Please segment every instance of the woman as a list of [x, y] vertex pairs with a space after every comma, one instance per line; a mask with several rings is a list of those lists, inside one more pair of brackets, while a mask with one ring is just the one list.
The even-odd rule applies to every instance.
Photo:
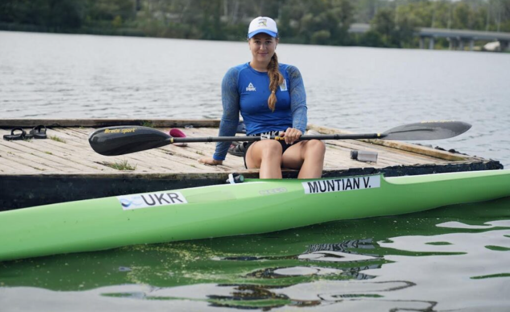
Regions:
[[[266, 17], [259, 17], [251, 21], [248, 32], [248, 41], [250, 50], [252, 54], [252, 60], [248, 63], [231, 68], [226, 74], [222, 82], [222, 91], [223, 115], [220, 126], [219, 136], [231, 136], [235, 135], [240, 113], [243, 117], [246, 127], [246, 135], [279, 135], [284, 137], [286, 141], [263, 140], [252, 143], [247, 148], [244, 156], [246, 168], [259, 168], [259, 175], [261, 179], [282, 178], [281, 168], [300, 169], [298, 178], [319, 178], [322, 174], [325, 146], [320, 140], [298, 141], [301, 135], [305, 132], [307, 123], [307, 115], [306, 96], [303, 82], [300, 72], [296, 67], [279, 63], [275, 51], [279, 41], [277, 26], [273, 19]], [[230, 142], [222, 142], [217, 144], [216, 150], [212, 158], [201, 158], [200, 162], [210, 165], [221, 165], [230, 146]]]

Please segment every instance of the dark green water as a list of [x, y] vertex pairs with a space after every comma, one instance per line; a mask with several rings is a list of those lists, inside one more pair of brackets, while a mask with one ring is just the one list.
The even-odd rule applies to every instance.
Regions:
[[0, 306], [7, 307], [6, 311], [84, 311], [121, 309], [125, 311], [144, 310], [148, 311], [221, 310], [250, 309], [284, 311], [292, 310], [335, 311], [394, 311], [401, 310], [424, 311], [508, 311], [510, 302], [510, 198], [489, 202], [445, 207], [426, 212], [400, 216], [335, 222], [298, 229], [266, 234], [165, 244], [133, 246], [109, 251], [66, 255], [0, 263]]

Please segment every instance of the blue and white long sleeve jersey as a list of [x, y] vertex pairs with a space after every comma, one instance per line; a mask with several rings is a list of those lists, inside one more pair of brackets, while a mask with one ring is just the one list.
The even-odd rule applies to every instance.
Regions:
[[[279, 64], [279, 69], [285, 81], [277, 88], [276, 94], [277, 100], [274, 113], [268, 108], [268, 99], [271, 93], [269, 86], [270, 80], [267, 72], [258, 72], [251, 67], [248, 62], [230, 69], [223, 78], [222, 85], [222, 95], [223, 115], [221, 120], [219, 136], [234, 136], [239, 122], [239, 114], [241, 114], [245, 122], [247, 135], [252, 135], [272, 131], [285, 131], [290, 127], [298, 129], [305, 134], [307, 122], [306, 94], [302, 77], [298, 69], [292, 65]], [[230, 142], [219, 142], [213, 156], [214, 160], [224, 160], [230, 145]]]

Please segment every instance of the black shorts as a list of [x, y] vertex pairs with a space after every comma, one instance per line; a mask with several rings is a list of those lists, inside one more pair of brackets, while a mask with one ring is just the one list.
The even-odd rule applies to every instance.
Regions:
[[[259, 141], [255, 141], [253, 142], [249, 142], [245, 147], [245, 151], [243, 156], [245, 168], [248, 169], [246, 161], [246, 154], [249, 148], [253, 143], [257, 142]], [[282, 154], [292, 145], [288, 144], [283, 140], [281, 141], [277, 141], [281, 144], [282, 148]], [[273, 131], [271, 132], [263, 133], [254, 135], [252, 136], [271, 135], [278, 135], [280, 131]]]

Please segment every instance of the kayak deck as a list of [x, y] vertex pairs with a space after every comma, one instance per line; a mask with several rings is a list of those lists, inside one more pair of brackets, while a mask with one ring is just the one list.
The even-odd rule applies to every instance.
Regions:
[[[179, 128], [189, 137], [200, 137], [217, 136], [219, 120], [112, 120], [106, 119], [62, 120], [23, 120], [0, 120], [0, 135], [9, 134], [14, 127], [22, 127], [27, 131], [41, 123], [47, 126], [48, 139], [39, 139], [12, 141], [0, 140], [0, 188], [5, 194], [0, 195], [0, 210], [11, 209], [36, 205], [141, 192], [207, 185], [223, 183], [229, 173], [238, 172], [252, 178], [257, 178], [257, 170], [245, 170], [243, 158], [228, 154], [227, 159], [222, 166], [207, 166], [199, 163], [197, 159], [214, 154], [215, 143], [191, 143], [186, 147], [171, 145], [136, 153], [112, 157], [99, 155], [90, 148], [87, 139], [90, 133], [98, 127], [117, 125], [150, 125], [166, 132], [172, 128]], [[326, 141], [326, 150], [324, 177], [333, 177], [381, 172], [388, 176], [393, 176], [447, 172], [498, 169], [503, 168], [499, 162], [402, 142], [373, 140], [369, 141], [351, 140], [335, 141]], [[351, 159], [350, 152], [358, 150], [378, 153], [377, 162], [363, 162]], [[323, 134], [346, 133], [342, 130], [311, 125], [309, 129]], [[293, 178], [297, 173], [293, 170], [284, 170], [284, 177]]]

